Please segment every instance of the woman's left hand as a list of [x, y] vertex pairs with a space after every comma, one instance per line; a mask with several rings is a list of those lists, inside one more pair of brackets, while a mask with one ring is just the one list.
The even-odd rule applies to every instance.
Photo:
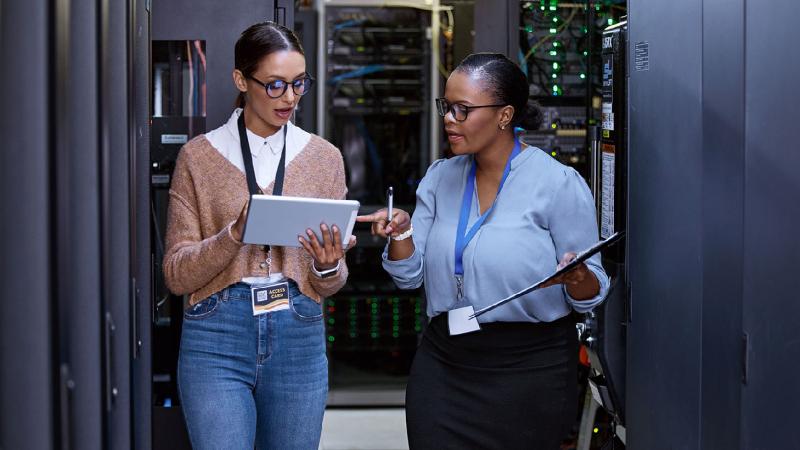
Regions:
[[[542, 287], [547, 287], [558, 284], [564, 284], [570, 296], [577, 300], [584, 300], [592, 298], [599, 292], [599, 283], [596, 277], [588, 268], [585, 263], [580, 263], [575, 268], [564, 274], [542, 285]], [[574, 260], [577, 254], [573, 252], [567, 252], [562, 257], [558, 265], [559, 270]]]
[[355, 236], [351, 236], [347, 247], [343, 249], [340, 229], [335, 225], [329, 228], [325, 223], [320, 225], [321, 234], [324, 242], [320, 243], [315, 233], [310, 229], [306, 230], [307, 237], [302, 236], [298, 236], [299, 242], [314, 260], [314, 267], [319, 271], [329, 270], [335, 267], [344, 256], [347, 251], [356, 245], [356, 240]]
[[[543, 285], [543, 287], [546, 287], [557, 284], [574, 285], [579, 285], [590, 276], [593, 275], [584, 263], [580, 263], [577, 267]], [[577, 254], [573, 252], [567, 252], [562, 257], [556, 269], [559, 270], [574, 260]]]

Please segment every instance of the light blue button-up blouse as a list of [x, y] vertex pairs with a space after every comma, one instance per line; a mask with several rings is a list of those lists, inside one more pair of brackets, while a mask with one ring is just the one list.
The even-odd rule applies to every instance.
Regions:
[[[464, 251], [464, 300], [477, 310], [523, 289], [552, 273], [563, 253], [582, 251], [599, 241], [594, 203], [586, 183], [574, 169], [563, 165], [538, 148], [528, 147], [512, 160], [510, 175], [496, 200], [495, 208]], [[412, 218], [415, 252], [406, 260], [388, 261], [388, 250], [383, 253], [383, 266], [401, 289], [412, 289], [424, 284], [427, 300], [427, 315], [432, 317], [457, 307], [457, 287], [454, 274], [454, 248], [463, 192], [473, 157], [467, 154], [433, 162], [418, 187], [416, 208]], [[508, 321], [549, 322], [565, 316], [573, 309], [579, 312], [588, 312], [604, 299], [609, 289], [609, 280], [602, 267], [600, 255], [596, 254], [587, 261], [587, 266], [597, 276], [601, 290], [595, 298], [581, 301], [571, 298], [562, 284], [532, 292], [479, 317], [480, 322]], [[473, 195], [468, 228], [478, 219], [480, 209], [477, 192]]]

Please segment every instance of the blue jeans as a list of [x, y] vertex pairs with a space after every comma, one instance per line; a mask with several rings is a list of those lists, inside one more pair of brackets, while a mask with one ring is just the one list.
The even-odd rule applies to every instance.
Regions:
[[184, 316], [177, 376], [180, 396], [191, 442], [194, 449], [242, 449], [317, 450], [319, 445], [328, 384], [328, 374], [321, 305], [301, 294], [294, 282], [290, 282], [290, 308], [254, 317], [250, 300], [250, 287], [241, 283], [233, 285], [203, 300], [186, 311]]

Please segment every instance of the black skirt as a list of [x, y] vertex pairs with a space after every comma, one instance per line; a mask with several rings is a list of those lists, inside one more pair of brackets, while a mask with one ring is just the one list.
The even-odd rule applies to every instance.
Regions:
[[410, 450], [443, 449], [503, 449], [550, 450], [557, 449], [575, 421], [577, 412], [577, 381], [578, 343], [574, 320], [569, 316], [550, 323], [507, 322], [484, 324], [479, 332], [456, 336], [449, 336], [446, 313], [433, 318], [425, 332], [411, 369], [406, 396], [406, 415]]

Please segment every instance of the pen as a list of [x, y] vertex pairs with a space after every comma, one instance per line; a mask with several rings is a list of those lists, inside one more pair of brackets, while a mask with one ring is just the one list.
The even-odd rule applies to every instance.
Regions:
[[[389, 186], [387, 190], [388, 203], [387, 214], [387, 227], [390, 222], [391, 222], [392, 218], [393, 210], [393, 187]], [[386, 237], [390, 240], [391, 239], [391, 235]]]

